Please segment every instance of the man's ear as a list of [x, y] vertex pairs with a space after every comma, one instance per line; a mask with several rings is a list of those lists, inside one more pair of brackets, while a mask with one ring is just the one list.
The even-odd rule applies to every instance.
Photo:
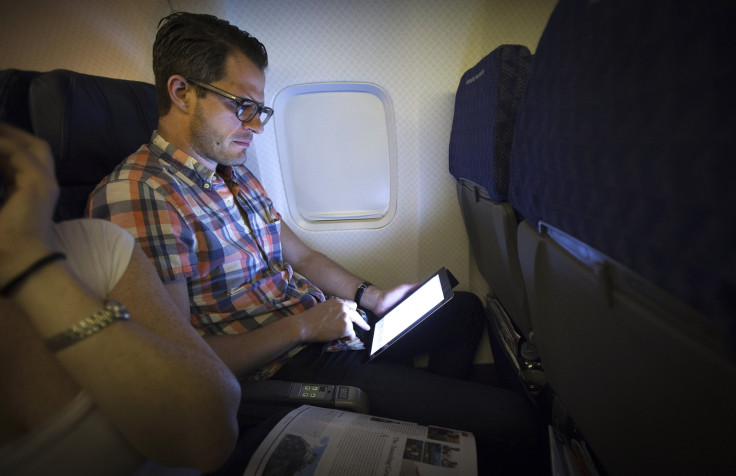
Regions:
[[193, 91], [192, 86], [182, 77], [178, 75], [173, 75], [168, 79], [167, 88], [172, 103], [172, 107], [176, 108], [184, 112], [188, 112], [191, 106], [191, 101], [188, 93]]

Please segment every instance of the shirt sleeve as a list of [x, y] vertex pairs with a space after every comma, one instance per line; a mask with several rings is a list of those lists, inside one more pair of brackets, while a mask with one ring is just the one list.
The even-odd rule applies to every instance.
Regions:
[[154, 265], [163, 282], [170, 282], [191, 277], [196, 272], [196, 255], [194, 251], [194, 236], [185, 218], [177, 210], [176, 206], [166, 198], [175, 195], [153, 187], [144, 182], [120, 180], [106, 183], [98, 188], [91, 194], [88, 205], [89, 217], [100, 218], [111, 221], [127, 231], [136, 239], [142, 249]]
[[100, 297], [106, 297], [118, 283], [128, 267], [135, 243], [133, 237], [114, 224], [103, 220], [78, 219], [58, 223], [55, 228], [55, 239], [67, 255], [69, 265], [75, 275]]

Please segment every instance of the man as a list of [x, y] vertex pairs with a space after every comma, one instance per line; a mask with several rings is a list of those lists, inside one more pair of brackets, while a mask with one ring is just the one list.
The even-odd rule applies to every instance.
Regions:
[[[509, 456], [532, 440], [534, 423], [525, 400], [509, 391], [456, 379], [467, 376], [484, 323], [481, 302], [471, 293], [458, 293], [441, 313], [416, 331], [401, 358], [423, 348], [430, 350], [429, 373], [399, 363], [363, 364], [366, 351], [324, 352], [324, 343], [338, 339], [351, 340], [371, 328], [356, 308], [367, 309], [373, 321], [414, 287], [406, 283], [387, 290], [375, 287], [304, 244], [280, 218], [265, 190], [244, 165], [253, 136], [262, 132], [273, 111], [263, 105], [267, 54], [263, 45], [247, 33], [212, 16], [175, 12], [162, 21], [154, 44], [153, 61], [159, 108], [159, 125], [150, 142], [125, 161], [91, 193], [89, 215], [112, 220], [135, 235], [177, 303], [190, 311], [192, 322], [223, 361], [239, 376], [350, 385], [362, 387], [371, 398], [371, 413], [387, 417], [464, 429], [495, 441], [495, 447], [481, 450], [500, 464], [510, 463]], [[242, 424], [249, 409], [241, 411]]]

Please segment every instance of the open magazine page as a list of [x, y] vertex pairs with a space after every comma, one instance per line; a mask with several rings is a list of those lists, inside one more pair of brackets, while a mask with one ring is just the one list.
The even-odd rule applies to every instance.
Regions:
[[360, 476], [412, 476], [453, 475], [472, 476], [477, 474], [476, 448], [473, 435], [468, 432], [420, 425], [339, 410], [306, 406], [302, 406], [285, 416], [261, 444], [248, 464], [244, 476], [343, 475]]

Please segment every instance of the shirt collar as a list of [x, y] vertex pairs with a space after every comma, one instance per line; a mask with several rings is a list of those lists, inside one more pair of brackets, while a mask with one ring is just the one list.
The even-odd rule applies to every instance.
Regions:
[[[151, 149], [157, 156], [161, 157], [165, 155], [171, 158], [172, 161], [179, 164], [187, 169], [193, 170], [202, 180], [206, 185], [218, 180], [217, 174], [184, 152], [172, 145], [154, 130], [151, 140]], [[232, 173], [230, 166], [226, 168], [231, 170], [227, 173]]]

